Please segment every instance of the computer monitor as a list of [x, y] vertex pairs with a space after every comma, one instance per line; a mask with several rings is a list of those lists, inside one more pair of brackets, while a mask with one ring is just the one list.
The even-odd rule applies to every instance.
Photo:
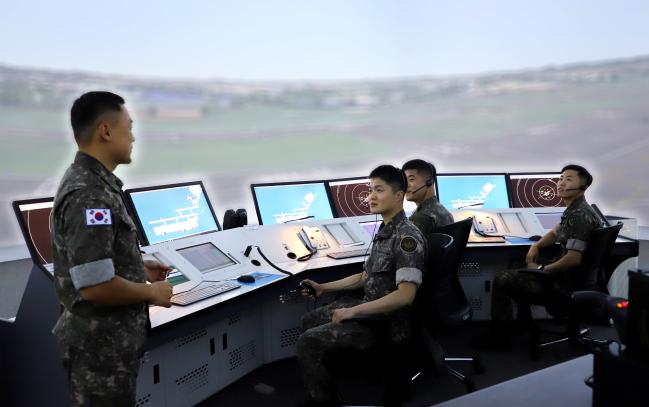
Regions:
[[[336, 217], [347, 217], [368, 215], [371, 214], [369, 205], [370, 181], [368, 177], [357, 177], [353, 178], [334, 179], [326, 182], [330, 191]], [[417, 207], [415, 203], [404, 199], [403, 205], [406, 212], [409, 213], [413, 212]]]
[[441, 204], [449, 210], [472, 209], [477, 209], [510, 208], [510, 203], [505, 174], [501, 173], [485, 174], [487, 173], [468, 173], [466, 174], [438, 174], [436, 186], [437, 188], [437, 195]]
[[370, 194], [369, 179], [366, 177], [357, 177], [355, 178], [336, 179], [327, 181], [336, 213], [336, 217], [346, 217], [359, 216], [371, 214], [369, 204], [369, 192]]
[[510, 189], [512, 201], [512, 207], [517, 208], [550, 207], [558, 207], [562, 206], [562, 201], [557, 192], [557, 186], [561, 173], [556, 172], [554, 173], [513, 173], [508, 175]]
[[324, 181], [306, 181], [304, 182], [270, 183], [266, 184], [252, 184], [251, 188], [257, 214], [260, 224], [279, 224], [302, 219], [330, 219], [334, 217], [330, 198]]
[[54, 198], [50, 197], [35, 199], [14, 201], [12, 205], [24, 238], [32, 259], [34, 263], [50, 277], [53, 275], [53, 255], [50, 222]]
[[151, 245], [163, 242], [201, 234], [219, 231], [220, 227], [207, 194], [201, 181], [147, 187], [126, 190], [125, 194], [133, 213], [135, 222], [140, 230], [144, 245]]

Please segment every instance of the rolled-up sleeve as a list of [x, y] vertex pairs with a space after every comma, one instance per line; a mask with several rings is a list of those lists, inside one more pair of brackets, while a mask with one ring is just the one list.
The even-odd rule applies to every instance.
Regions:
[[417, 236], [406, 235], [396, 242], [398, 246], [393, 249], [396, 254], [395, 262], [396, 270], [396, 286], [403, 282], [408, 282], [416, 284], [418, 286], [422, 283], [425, 254], [425, 246], [423, 240]]
[[[110, 281], [115, 275], [113, 259], [113, 251], [115, 235], [110, 200], [102, 196], [100, 192], [90, 191], [72, 193], [62, 215], [64, 220], [63, 239], [70, 268], [70, 277], [76, 290]], [[102, 210], [102, 215], [94, 218], [93, 214], [98, 210]], [[101, 222], [96, 221], [97, 218], [101, 218]]]
[[566, 220], [567, 233], [566, 234], [566, 249], [576, 251], [582, 253], [585, 251], [588, 245], [588, 241], [591, 233], [599, 226], [596, 221], [582, 210], [578, 210], [571, 214]]

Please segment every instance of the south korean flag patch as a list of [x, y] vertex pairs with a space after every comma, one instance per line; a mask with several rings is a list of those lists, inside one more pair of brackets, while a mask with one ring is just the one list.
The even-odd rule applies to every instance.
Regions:
[[86, 221], [86, 226], [93, 226], [112, 225], [112, 218], [110, 209], [101, 208], [99, 209], [85, 209]]

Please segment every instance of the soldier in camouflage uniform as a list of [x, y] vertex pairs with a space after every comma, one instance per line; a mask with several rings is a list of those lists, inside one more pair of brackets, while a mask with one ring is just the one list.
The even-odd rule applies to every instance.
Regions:
[[438, 228], [450, 224], [454, 222], [453, 216], [437, 199], [434, 193], [434, 183], [436, 176], [436, 171], [434, 165], [421, 159], [415, 159], [407, 162], [403, 165], [402, 169], [407, 178], [408, 188], [406, 192], [405, 199], [417, 204], [417, 208], [411, 215], [409, 219], [418, 227], [424, 236], [427, 236]]
[[389, 343], [399, 344], [408, 342], [411, 334], [410, 319], [411, 305], [422, 279], [425, 253], [425, 245], [423, 235], [406, 217], [402, 207], [405, 184], [404, 177], [400, 170], [392, 166], [380, 166], [370, 174], [370, 206], [372, 213], [382, 214], [383, 220], [369, 256], [364, 265], [364, 271], [337, 281], [321, 284], [308, 280], [303, 281], [315, 289], [317, 298], [326, 292], [363, 288], [364, 298], [345, 297], [305, 315], [302, 321], [303, 333], [297, 342], [297, 354], [306, 388], [313, 405], [333, 403], [332, 377], [322, 362], [325, 353], [334, 349], [348, 348], [363, 349], [372, 345], [377, 339], [369, 327], [359, 322], [340, 323], [358, 315], [390, 313], [399, 317], [388, 329], [385, 340]]
[[[171, 286], [164, 281], [168, 267], [152, 261], [144, 262], [139, 251], [134, 224], [127, 213], [121, 197], [122, 182], [111, 172], [118, 164], [129, 163], [132, 143], [131, 120], [121, 97], [107, 92], [89, 92], [76, 100], [71, 111], [72, 126], [79, 149], [73, 163], [66, 172], [56, 193], [51, 224], [56, 288], [63, 311], [53, 330], [63, 354], [63, 359], [68, 371], [72, 404], [76, 406], [133, 406], [135, 402], [135, 382], [146, 334], [148, 315], [147, 301], [157, 305], [170, 306]], [[155, 282], [150, 285], [145, 284], [145, 278]]]
[[[585, 190], [592, 184], [592, 176], [582, 166], [569, 165], [563, 168], [557, 190], [567, 208], [562, 215], [560, 223], [540, 240], [531, 246], [526, 257], [527, 267], [554, 273], [561, 273], [562, 278], [550, 289], [557, 294], [571, 292], [570, 270], [580, 266], [581, 257], [587, 246], [590, 234], [602, 225], [600, 218], [586, 201], [584, 196]], [[534, 275], [519, 273], [515, 270], [506, 270], [496, 273], [493, 284], [491, 313], [492, 319], [497, 322], [504, 322], [513, 320], [513, 300], [524, 302], [550, 294], [546, 292], [540, 280]], [[478, 348], [508, 348], [507, 338], [502, 336], [507, 330], [500, 326], [497, 331], [471, 342]], [[539, 265], [539, 249], [551, 246], [558, 242], [561, 247], [561, 256], [549, 264]], [[531, 315], [519, 315], [519, 319], [528, 319]]]

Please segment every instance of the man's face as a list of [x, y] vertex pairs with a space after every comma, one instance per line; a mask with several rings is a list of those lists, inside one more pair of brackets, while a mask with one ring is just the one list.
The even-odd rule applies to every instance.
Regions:
[[561, 174], [560, 179], [557, 185], [557, 191], [558, 195], [562, 198], [571, 198], [583, 192], [580, 188], [581, 181], [576, 170], [566, 170]]
[[120, 112], [109, 113], [108, 119], [106, 120], [110, 134], [110, 142], [109, 147], [114, 160], [118, 164], [127, 164], [131, 162], [132, 145], [135, 140], [132, 131], [132, 125], [133, 121], [124, 105], [122, 105]]
[[428, 189], [424, 186], [429, 177], [422, 175], [418, 170], [414, 169], [412, 170], [405, 170], [405, 174], [407, 179], [407, 190], [405, 196], [406, 200], [411, 201], [418, 201], [422, 200]]
[[403, 198], [403, 193], [400, 191], [395, 193], [392, 188], [383, 180], [379, 178], [370, 178], [370, 191], [369, 200], [370, 212], [374, 214], [383, 214], [392, 212], [400, 206], [402, 206]]

